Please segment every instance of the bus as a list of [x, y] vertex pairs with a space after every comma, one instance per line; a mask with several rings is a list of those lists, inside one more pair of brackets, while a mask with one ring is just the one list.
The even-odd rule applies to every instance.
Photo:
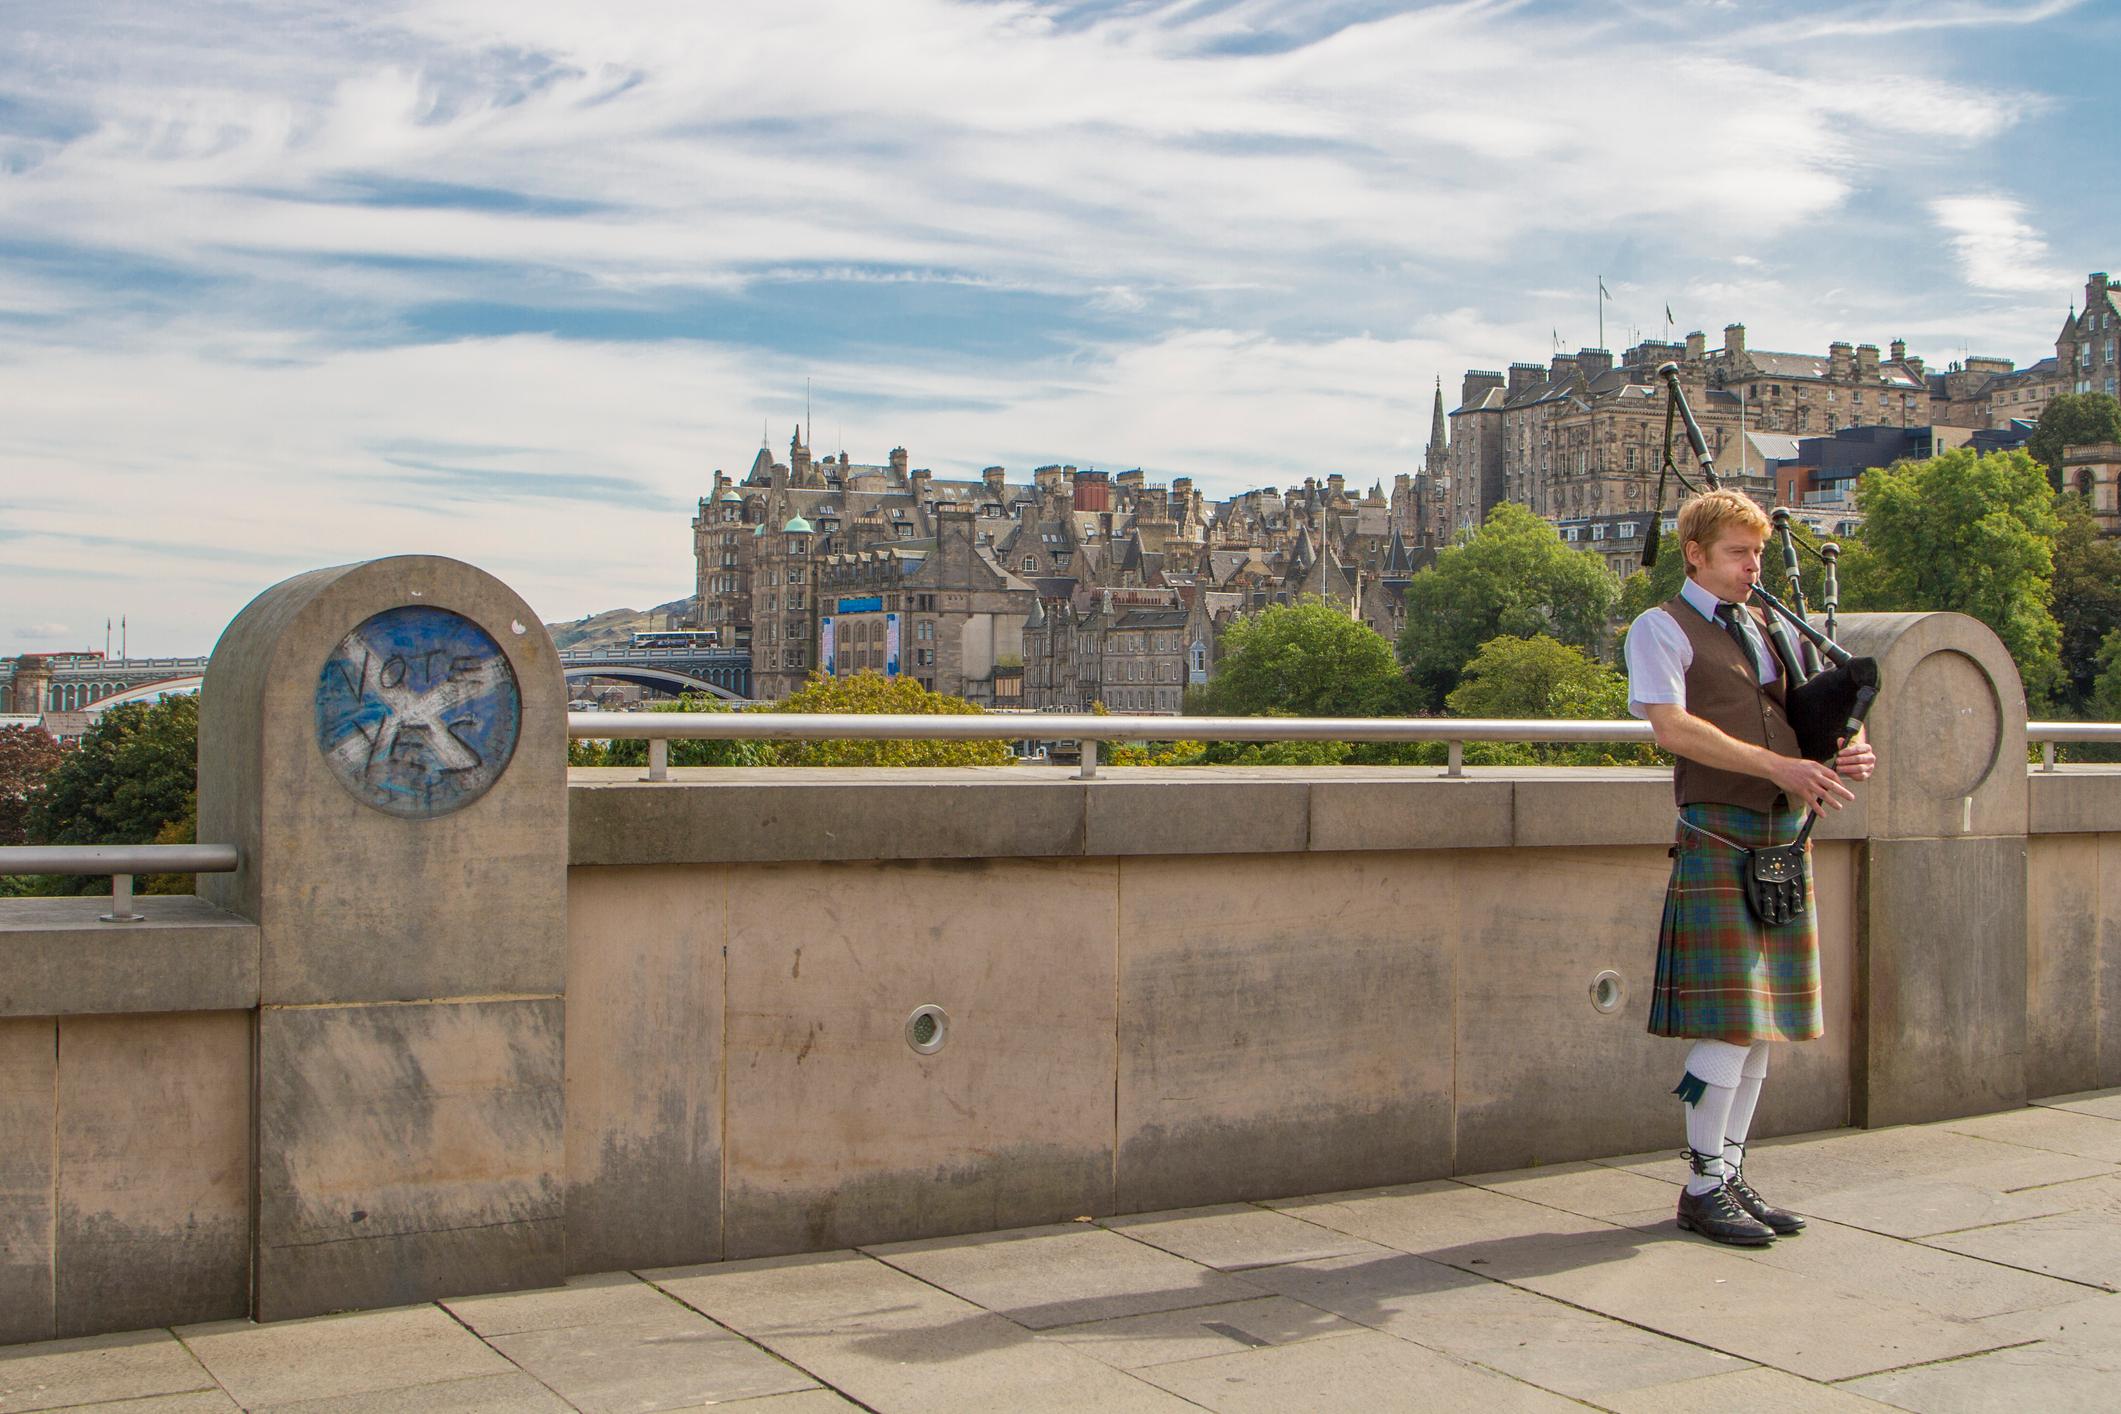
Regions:
[[630, 645], [636, 649], [711, 649], [719, 647], [719, 630], [664, 630], [634, 632]]

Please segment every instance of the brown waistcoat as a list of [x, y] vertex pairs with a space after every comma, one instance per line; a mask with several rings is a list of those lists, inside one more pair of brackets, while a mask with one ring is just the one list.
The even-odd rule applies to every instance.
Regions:
[[[1761, 639], [1776, 656], [1781, 675], [1763, 692], [1742, 649], [1721, 624], [1706, 618], [1680, 595], [1662, 606], [1684, 630], [1692, 648], [1692, 660], [1685, 674], [1686, 710], [1740, 740], [1794, 758], [1802, 752], [1783, 706], [1790, 671], [1773, 645], [1761, 610], [1748, 605]], [[1766, 812], [1784, 801], [1780, 787], [1765, 778], [1707, 767], [1681, 756], [1676, 759], [1674, 782], [1678, 805], [1712, 801]]]

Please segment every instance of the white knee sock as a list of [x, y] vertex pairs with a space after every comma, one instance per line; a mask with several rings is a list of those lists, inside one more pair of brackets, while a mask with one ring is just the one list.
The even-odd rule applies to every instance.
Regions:
[[1689, 1149], [1709, 1156], [1706, 1173], [1691, 1175], [1686, 1191], [1698, 1195], [1716, 1190], [1724, 1180], [1724, 1141], [1731, 1112], [1749, 1053], [1747, 1048], [1719, 1041], [1697, 1041], [1688, 1055], [1686, 1072], [1675, 1092], [1684, 1100]]
[[1734, 1175], [1739, 1174], [1743, 1158], [1743, 1150], [1768, 1068], [1768, 1042], [1760, 1041], [1752, 1044], [1745, 1057], [1722, 1139], [1722, 1152], [1727, 1171]]

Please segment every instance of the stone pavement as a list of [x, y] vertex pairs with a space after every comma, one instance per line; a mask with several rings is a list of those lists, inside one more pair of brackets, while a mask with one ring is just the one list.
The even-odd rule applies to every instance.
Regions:
[[736, 1402], [752, 1414], [807, 1414], [827, 1410], [1353, 1410], [1620, 1411], [2121, 1409], [2121, 1091], [2103, 1091], [1985, 1117], [1883, 1131], [1842, 1131], [1758, 1144], [1751, 1165], [1759, 1188], [1813, 1216], [1809, 1232], [1756, 1252], [1718, 1248], [1672, 1227], [1679, 1162], [1652, 1155], [1378, 1189], [729, 1264], [579, 1278], [565, 1287], [263, 1326], [232, 1322], [0, 1349], [0, 1412], [89, 1407], [139, 1414], [266, 1409], [357, 1411], [658, 1411]]

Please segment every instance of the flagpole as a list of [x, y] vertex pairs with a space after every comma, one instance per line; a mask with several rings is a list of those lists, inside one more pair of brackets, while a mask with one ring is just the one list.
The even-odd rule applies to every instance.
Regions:
[[1598, 294], [1598, 324], [1599, 340], [1598, 347], [1602, 349], [1606, 347], [1603, 319], [1603, 306], [1606, 296], [1606, 290], [1603, 284], [1601, 273], [1597, 276]]

